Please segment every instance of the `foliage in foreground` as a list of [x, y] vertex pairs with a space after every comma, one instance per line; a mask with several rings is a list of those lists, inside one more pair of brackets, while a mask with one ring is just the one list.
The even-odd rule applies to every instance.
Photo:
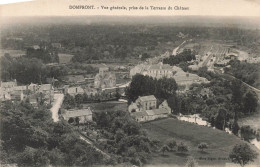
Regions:
[[150, 140], [142, 129], [140, 124], [131, 118], [128, 112], [120, 111], [104, 111], [100, 112], [96, 112], [93, 118], [97, 124], [97, 128], [101, 130], [102, 136], [105, 140], [99, 142], [99, 146], [103, 149], [110, 153], [116, 155], [118, 163], [130, 162], [135, 165], [138, 165], [146, 163], [150, 157], [150, 153], [158, 149], [158, 142]]
[[29, 103], [20, 103], [14, 104], [10, 102], [1, 103], [0, 119], [1, 125], [1, 143], [0, 148], [1, 156], [0, 154], [1, 163], [8, 164], [16, 163], [20, 166], [46, 166], [50, 165], [57, 166], [74, 166], [72, 165], [81, 166], [90, 166], [98, 163], [102, 163], [103, 158], [101, 154], [88, 144], [82, 140], [80, 140], [78, 135], [75, 134], [72, 129], [69, 128], [66, 122], [61, 121], [55, 124], [52, 120], [50, 111], [45, 108], [45, 106], [41, 106], [37, 109], [33, 108]]
[[248, 144], [241, 144], [239, 145], [235, 145], [232, 151], [229, 156], [232, 161], [232, 162], [240, 164], [242, 167], [250, 162], [253, 162], [257, 157], [257, 153], [253, 150], [252, 150]]

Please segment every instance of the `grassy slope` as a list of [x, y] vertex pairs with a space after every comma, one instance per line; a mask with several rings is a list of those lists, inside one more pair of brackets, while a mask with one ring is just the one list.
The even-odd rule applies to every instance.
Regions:
[[[199, 165], [218, 165], [223, 166], [227, 162], [231, 162], [227, 159], [229, 154], [229, 153], [235, 144], [240, 143], [244, 143], [240, 139], [233, 135], [230, 135], [225, 132], [218, 130], [214, 130], [210, 128], [196, 125], [191, 123], [185, 122], [170, 118], [166, 118], [168, 119], [163, 119], [143, 124], [143, 127], [147, 130], [149, 137], [162, 141], [166, 143], [169, 138], [174, 138], [178, 143], [182, 141], [188, 145], [190, 149], [188, 155], [181, 155], [175, 152], [168, 152], [166, 156], [158, 155], [154, 155], [149, 164], [153, 165], [164, 164], [172, 165], [177, 164], [183, 166], [187, 160], [187, 156], [192, 156], [198, 161]], [[200, 142], [204, 142], [208, 143], [209, 147], [204, 153], [198, 150], [197, 146]], [[218, 158], [226, 158], [226, 160], [218, 160]], [[200, 160], [200, 158], [204, 158], [204, 160]], [[208, 158], [216, 158], [212, 160]], [[259, 159], [256, 161], [259, 162]]]

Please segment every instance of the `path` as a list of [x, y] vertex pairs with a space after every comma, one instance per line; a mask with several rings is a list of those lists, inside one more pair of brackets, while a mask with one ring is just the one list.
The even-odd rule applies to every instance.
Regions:
[[110, 158], [110, 155], [109, 155], [95, 146], [94, 143], [82, 135], [80, 135], [80, 139], [91, 145], [92, 145], [93, 148], [98, 152], [99, 152], [107, 158]]
[[51, 109], [50, 110], [52, 113], [52, 118], [54, 122], [57, 122], [59, 119], [58, 112], [63, 102], [64, 98], [64, 94], [54, 94], [54, 103]]

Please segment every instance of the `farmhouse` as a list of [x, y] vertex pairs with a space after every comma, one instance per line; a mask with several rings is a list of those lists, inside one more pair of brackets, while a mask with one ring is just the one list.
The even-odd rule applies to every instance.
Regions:
[[79, 109], [67, 110], [66, 109], [62, 115], [65, 120], [68, 121], [73, 122], [77, 122], [77, 118], [79, 123], [84, 123], [92, 121], [92, 112], [90, 108], [86, 108], [84, 109]]
[[155, 109], [157, 104], [157, 100], [154, 95], [149, 95], [151, 96], [139, 96], [138, 99], [137, 98], [135, 102], [136, 104], [140, 109], [141, 110], [146, 110]]
[[129, 105], [128, 110], [131, 114], [131, 115], [136, 121], [141, 122], [150, 121], [159, 118], [163, 118], [169, 116], [167, 115], [171, 113], [171, 110], [169, 106], [168, 105], [167, 101], [165, 101], [161, 104], [160, 104], [158, 109], [157, 107], [157, 99], [152, 95], [148, 96], [144, 96], [140, 97], [133, 103]]
[[163, 108], [159, 108], [157, 109], [149, 110], [138, 112], [131, 113], [131, 116], [138, 122], [144, 122], [154, 120], [160, 118], [164, 118], [169, 116], [167, 115], [171, 113], [170, 112]]

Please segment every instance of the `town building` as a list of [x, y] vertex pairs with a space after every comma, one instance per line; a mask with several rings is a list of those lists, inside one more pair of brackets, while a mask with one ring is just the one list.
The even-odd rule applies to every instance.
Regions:
[[92, 120], [92, 114], [93, 114], [91, 109], [89, 108], [86, 108], [82, 109], [77, 109], [65, 110], [63, 114], [62, 115], [64, 119], [64, 120], [74, 122], [78, 121], [75, 119], [78, 119], [79, 123], [84, 123], [91, 122]]
[[1, 89], [4, 90], [11, 89], [16, 86], [17, 86], [17, 83], [16, 78], [14, 81], [4, 82], [1, 81]]
[[10, 82], [1, 82], [0, 93], [0, 100], [4, 101], [6, 100], [19, 101], [27, 99], [27, 97], [30, 98], [35, 95], [37, 94], [41, 94], [46, 101], [44, 102], [50, 103], [53, 101], [54, 95], [54, 89], [52, 85], [50, 84], [44, 84], [40, 85], [31, 83], [32, 84], [28, 85], [17, 86], [17, 83], [15, 79], [14, 81]]
[[67, 93], [72, 96], [74, 96], [78, 94], [84, 94], [84, 92], [83, 88], [79, 86], [74, 86], [76, 87], [69, 87], [65, 89], [65, 93]]
[[152, 77], [158, 79], [165, 77], [169, 78], [173, 76], [174, 72], [173, 74], [174, 70], [173, 72], [173, 67], [167, 64], [163, 64], [161, 61], [160, 63], [153, 65], [150, 66], [147, 71], [147, 75]]
[[115, 87], [116, 85], [116, 77], [114, 72], [110, 72], [108, 67], [104, 66], [106, 67], [100, 67], [99, 69], [99, 73], [95, 76], [94, 83], [94, 87], [99, 89], [110, 88]]

